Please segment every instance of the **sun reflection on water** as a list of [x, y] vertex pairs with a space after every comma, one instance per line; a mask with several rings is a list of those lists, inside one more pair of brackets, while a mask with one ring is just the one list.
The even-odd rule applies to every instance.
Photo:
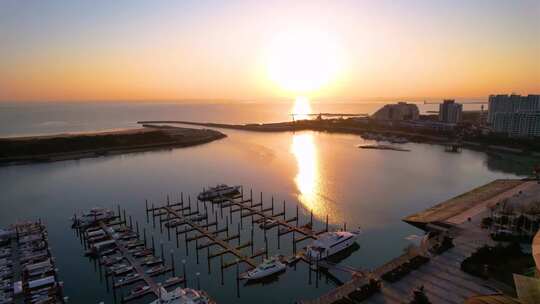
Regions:
[[327, 211], [321, 193], [322, 193], [321, 178], [319, 168], [318, 152], [314, 140], [313, 134], [308, 133], [307, 133], [293, 135], [291, 147], [291, 151], [295, 158], [298, 166], [298, 173], [295, 178], [295, 182], [299, 192], [298, 199], [308, 210], [312, 210], [314, 215], [318, 217], [325, 217]]

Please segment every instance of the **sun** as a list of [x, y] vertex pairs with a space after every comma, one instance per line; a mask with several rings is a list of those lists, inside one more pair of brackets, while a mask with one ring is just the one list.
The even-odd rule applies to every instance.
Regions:
[[327, 85], [334, 80], [340, 72], [342, 64], [342, 58], [339, 46], [332, 38], [329, 34], [322, 31], [308, 30], [292, 30], [277, 35], [273, 40], [268, 49], [267, 60], [267, 71], [269, 79], [280, 87], [281, 89], [294, 94], [306, 94], [311, 93]]
[[301, 96], [300, 96], [295, 99], [293, 107], [291, 112], [294, 116], [293, 118], [297, 120], [307, 119], [309, 118], [309, 114], [312, 114], [312, 110], [310, 102], [308, 98]]

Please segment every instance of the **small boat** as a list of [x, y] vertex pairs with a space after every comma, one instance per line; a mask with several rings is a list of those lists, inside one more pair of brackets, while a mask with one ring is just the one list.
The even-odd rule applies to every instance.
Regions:
[[315, 260], [319, 259], [324, 259], [344, 250], [355, 244], [360, 231], [349, 232], [347, 231], [339, 231], [335, 232], [327, 232], [322, 234], [307, 247], [306, 254], [308, 258]]
[[255, 280], [261, 279], [283, 271], [286, 269], [286, 264], [282, 263], [279, 256], [274, 256], [269, 259], [265, 260], [259, 265], [255, 268], [247, 272], [241, 276], [242, 279]]
[[72, 219], [73, 223], [73, 227], [78, 227], [85, 228], [95, 224], [99, 221], [105, 220], [110, 220], [115, 218], [115, 214], [113, 210], [105, 208], [99, 207], [93, 207], [90, 211], [83, 213], [80, 217], [74, 216]]
[[204, 291], [196, 290], [189, 288], [181, 288], [179, 287], [169, 292], [162, 288], [160, 294], [159, 298], [149, 304], [215, 304], [215, 301], [210, 298]]
[[116, 270], [115, 270], [111, 273], [114, 273], [115, 276], [119, 276], [129, 272], [132, 272], [134, 268], [132, 266], [128, 266], [126, 267], [120, 268]]
[[126, 232], [120, 235], [120, 239], [125, 241], [134, 239], [138, 237], [137, 233], [133, 232]]
[[149, 275], [153, 275], [161, 272], [167, 269], [166, 268], [166, 267], [162, 265], [158, 265], [158, 266], [151, 267], [150, 269], [146, 270], [146, 273]]
[[168, 228], [173, 228], [180, 225], [184, 224], [186, 222], [183, 220], [177, 219], [173, 219], [165, 223], [165, 226]]
[[137, 273], [130, 273], [122, 277], [116, 281], [116, 284], [120, 284], [124, 283], [129, 282], [131, 281], [139, 278], [139, 274]]
[[132, 290], [131, 289], [131, 294], [134, 295], [141, 293], [150, 289], [150, 286], [146, 285], [143, 285], [136, 287]]
[[[112, 255], [117, 253], [117, 249], [115, 248], [111, 248], [113, 249], [108, 249], [100, 252], [99, 255], [99, 256], [103, 257]], [[92, 251], [91, 252], [92, 254]]]
[[262, 229], [270, 229], [274, 227], [279, 225], [278, 221], [273, 219], [265, 219], [260, 223], [259, 227]]
[[135, 239], [128, 241], [123, 244], [129, 249], [143, 245], [144, 245], [144, 242], [138, 239]]
[[189, 216], [189, 220], [196, 222], [199, 222], [208, 218], [208, 215], [204, 213], [205, 214], [200, 214], [190, 217]]
[[147, 256], [153, 254], [152, 250], [150, 249], [144, 249], [133, 253], [133, 256], [136, 257], [142, 257]]
[[217, 198], [232, 196], [240, 193], [241, 186], [230, 186], [223, 184], [221, 184], [214, 187], [212, 187], [205, 191], [201, 192], [198, 196], [198, 200], [203, 201], [210, 201]]
[[163, 264], [163, 260], [161, 258], [151, 257], [152, 258], [147, 258], [143, 260], [141, 264], [147, 266], [153, 266], [159, 264]]
[[409, 149], [401, 148], [388, 145], [359, 145], [358, 148], [364, 149], [368, 149], [387, 150], [404, 152], [408, 152], [411, 150]]
[[400, 137], [394, 137], [389, 139], [390, 143], [395, 144], [403, 144], [408, 143], [408, 140], [406, 138]]
[[109, 272], [113, 272], [115, 271], [129, 266], [129, 264], [124, 263], [120, 263], [122, 264], [119, 264], [108, 267]]
[[166, 286], [170, 284], [174, 284], [182, 281], [183, 279], [179, 277], [171, 277], [166, 280], [165, 280], [163, 285]]

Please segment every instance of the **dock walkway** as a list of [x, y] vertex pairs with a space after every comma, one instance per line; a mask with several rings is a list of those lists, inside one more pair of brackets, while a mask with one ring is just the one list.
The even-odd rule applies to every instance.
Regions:
[[[190, 197], [185, 203], [183, 193], [179, 202], [170, 202], [168, 198], [166, 205], [146, 207], [147, 216], [152, 216], [154, 222], [158, 216], [160, 228], [165, 224], [170, 239], [171, 228], [176, 228], [172, 232], [176, 234], [178, 244], [178, 235], [186, 234], [194, 231], [198, 234], [184, 237], [186, 242], [197, 241], [196, 250], [206, 249], [217, 245], [223, 250], [213, 253], [208, 252], [208, 260], [228, 254], [234, 255], [238, 260], [222, 264], [223, 269], [240, 263], [244, 263], [253, 268], [260, 264], [254, 259], [265, 254], [268, 256], [268, 244], [265, 244], [265, 248], [255, 252], [253, 248], [253, 229], [251, 235], [251, 240], [246, 243], [240, 244], [240, 230], [242, 226], [242, 218], [251, 217], [252, 225], [258, 223], [265, 232], [270, 229], [278, 226], [278, 244], [281, 236], [290, 233], [299, 233], [301, 237], [293, 238], [294, 250], [296, 255], [296, 248], [295, 244], [307, 239], [316, 239], [319, 234], [328, 231], [328, 223], [323, 231], [316, 232], [311, 229], [310, 225], [298, 226], [298, 207], [296, 217], [286, 219], [285, 202], [283, 202], [283, 210], [274, 211], [273, 198], [271, 207], [265, 208], [262, 199], [262, 192], [260, 202], [253, 203], [253, 194], [250, 190], [250, 197], [244, 200], [243, 191], [237, 195], [230, 197], [220, 197], [210, 202], [214, 213], [214, 205], [218, 205], [222, 218], [224, 209], [229, 208], [228, 215], [231, 219], [234, 213], [239, 213], [240, 221], [237, 234], [229, 235], [229, 221], [224, 228], [218, 228], [217, 210], [214, 214], [217, 218], [212, 222], [208, 206], [204, 203], [204, 209], [200, 209], [198, 200], [196, 210], [192, 207]], [[242, 248], [251, 247], [251, 255], [242, 253]], [[233, 240], [238, 240], [238, 246], [228, 243]], [[227, 233], [227, 237], [221, 237], [220, 233]], [[202, 239], [209, 240], [204, 243], [197, 242]], [[252, 217], [258, 217], [255, 221]]]
[[[243, 254], [237, 247], [233, 246], [226, 241], [219, 238], [215, 233], [208, 230], [204, 227], [196, 222], [189, 219], [180, 214], [171, 207], [169, 205], [164, 207], [160, 207], [164, 210], [174, 218], [190, 226], [199, 232], [203, 237], [208, 239], [214, 244], [218, 245], [224, 249], [220, 254], [230, 253], [234, 255], [239, 259], [252, 267], [256, 267], [258, 263], [250, 257]], [[209, 243], [205, 245], [210, 246]]]
[[[143, 280], [150, 287], [149, 291], [145, 292], [145, 293], [151, 292], [155, 294], [155, 296], [159, 298], [160, 294], [160, 286], [148, 275], [144, 269], [137, 260], [130, 254], [128, 249], [124, 246], [123, 242], [119, 241], [110, 231], [108, 226], [103, 222], [99, 222], [99, 226], [107, 235], [111, 239], [115, 241], [115, 245], [122, 255], [130, 264], [138, 275], [139, 280]], [[136, 296], [143, 296], [141, 294]]]
[[278, 226], [282, 226], [288, 229], [284, 232], [279, 232], [281, 235], [292, 232], [296, 232], [302, 234], [304, 237], [300, 239], [296, 239], [295, 242], [298, 242], [309, 238], [316, 239], [318, 234], [326, 231], [326, 230], [316, 233], [313, 230], [307, 229], [304, 227], [299, 227], [290, 223], [292, 221], [284, 219], [280, 219], [278, 215], [269, 215], [265, 213], [273, 209], [266, 210], [262, 208], [262, 204], [260, 204], [262, 210], [257, 210], [256, 207], [250, 206], [245, 204], [245, 202], [252, 202], [252, 198], [246, 201], [242, 200], [241, 202], [235, 201], [234, 198], [223, 198], [231, 207], [235, 206], [239, 207], [241, 212], [245, 210], [249, 211], [249, 216], [257, 215], [265, 220], [274, 221]]
[[[112, 288], [115, 290], [143, 280], [144, 284], [121, 298], [121, 304], [152, 294], [158, 298], [169, 287], [183, 283], [186, 278], [174, 277], [174, 260], [172, 262], [172, 267], [167, 267], [164, 262], [163, 251], [161, 258], [153, 257], [154, 249], [146, 248], [146, 234], [143, 242], [139, 238], [139, 230], [137, 224], [137, 232], [133, 231], [131, 223], [127, 225], [125, 212], [123, 220], [119, 208], [118, 215], [97, 221], [84, 228], [76, 227], [86, 247], [86, 243], [90, 248], [88, 253], [98, 258], [100, 267], [105, 267], [105, 277], [112, 276]], [[173, 271], [173, 277], [159, 284], [153, 277], [165, 274]]]

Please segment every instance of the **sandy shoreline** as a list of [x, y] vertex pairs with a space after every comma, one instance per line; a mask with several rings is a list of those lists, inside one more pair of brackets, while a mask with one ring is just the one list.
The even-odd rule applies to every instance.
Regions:
[[66, 133], [54, 135], [31, 136], [0, 138], [0, 165], [13, 165], [68, 160], [147, 151], [193, 146], [207, 143], [227, 136], [223, 133], [213, 130], [170, 127], [145, 126], [141, 128], [78, 133]]

